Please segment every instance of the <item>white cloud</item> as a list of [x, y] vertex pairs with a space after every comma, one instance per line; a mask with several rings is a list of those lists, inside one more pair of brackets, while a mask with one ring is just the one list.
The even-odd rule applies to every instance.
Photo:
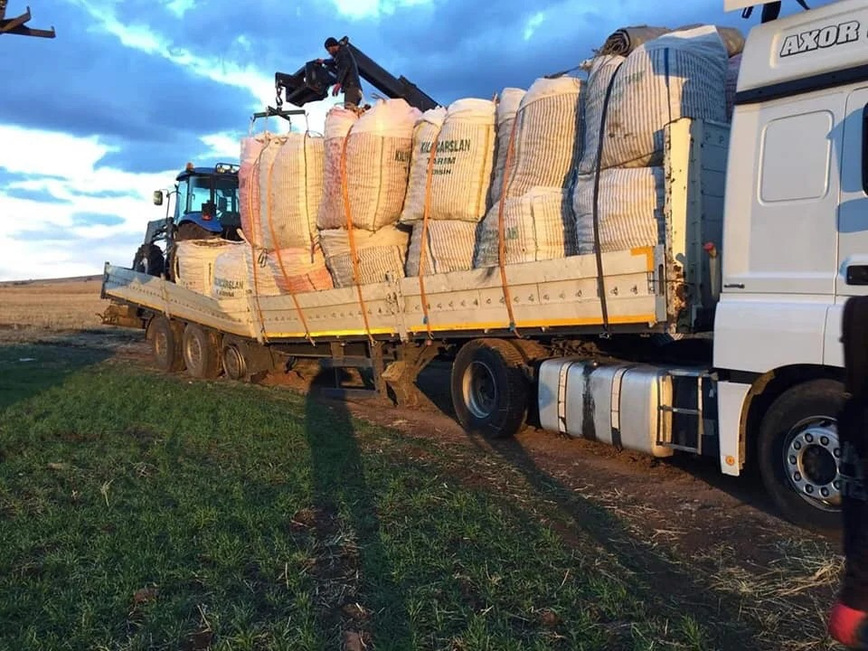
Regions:
[[399, 8], [416, 6], [429, 4], [434, 0], [331, 0], [340, 14], [345, 17], [356, 20], [372, 18], [378, 18], [383, 15], [392, 15]]
[[184, 14], [195, 7], [197, 3], [196, 0], [169, 0], [164, 3], [167, 10], [173, 14], [178, 18], [183, 18]]
[[[155, 208], [151, 202], [152, 190], [172, 185], [177, 169], [155, 174], [136, 174], [97, 166], [101, 158], [112, 150], [97, 137], [80, 138], [64, 134], [0, 125], [0, 171], [34, 176], [9, 183], [0, 190], [0, 218], [4, 222], [0, 243], [4, 253], [0, 267], [0, 280], [57, 277], [99, 273], [105, 260], [127, 265], [134, 252], [134, 244], [143, 238], [147, 221], [163, 217], [162, 209]], [[117, 225], [90, 224], [75, 217], [82, 214], [118, 218]], [[50, 193], [56, 201], [37, 201], [13, 196], [22, 191]], [[108, 191], [115, 196], [98, 196]]]
[[545, 20], [545, 16], [544, 12], [537, 12], [527, 20], [523, 34], [523, 38], [526, 42], [531, 39], [533, 35]]

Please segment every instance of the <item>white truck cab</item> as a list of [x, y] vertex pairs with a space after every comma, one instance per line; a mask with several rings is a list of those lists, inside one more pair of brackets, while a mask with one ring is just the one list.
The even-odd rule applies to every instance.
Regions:
[[[714, 340], [714, 366], [719, 378], [721, 469], [728, 474], [738, 474], [746, 458], [755, 455], [777, 504], [791, 514], [806, 503], [818, 510], [818, 520], [836, 520], [840, 503], [839, 448], [834, 418], [844, 396], [841, 381], [843, 350], [840, 341], [842, 308], [848, 297], [868, 293], [868, 34], [868, 1], [844, 0], [755, 27], [751, 32], [743, 54], [731, 132], [725, 201], [722, 292], [716, 313]], [[752, 3], [726, 1], [729, 10]]]

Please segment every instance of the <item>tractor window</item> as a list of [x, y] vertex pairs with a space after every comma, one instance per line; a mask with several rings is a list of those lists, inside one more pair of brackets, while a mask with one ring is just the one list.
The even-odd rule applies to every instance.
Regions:
[[238, 186], [237, 178], [231, 177], [229, 178], [217, 178], [215, 181], [215, 199], [219, 211], [225, 213], [239, 213]]
[[187, 202], [187, 207], [185, 212], [199, 212], [203, 203], [211, 202], [211, 181], [209, 177], [192, 176], [189, 180], [189, 196]]

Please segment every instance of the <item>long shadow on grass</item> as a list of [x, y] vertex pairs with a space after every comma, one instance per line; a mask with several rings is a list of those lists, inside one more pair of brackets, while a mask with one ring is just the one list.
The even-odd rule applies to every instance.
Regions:
[[[393, 580], [392, 567], [381, 538], [381, 530], [374, 497], [365, 477], [360, 448], [355, 435], [351, 416], [344, 403], [320, 401], [312, 391], [306, 401], [306, 435], [310, 451], [314, 507], [313, 522], [316, 537], [317, 559], [313, 572], [319, 594], [318, 613], [319, 626], [327, 641], [340, 634], [345, 648], [379, 648], [403, 649], [411, 647], [407, 608], [400, 588]], [[314, 384], [325, 384], [328, 378], [318, 377]]]
[[86, 367], [97, 364], [109, 357], [110, 353], [104, 350], [74, 348], [61, 346], [25, 344], [0, 345], [0, 414], [15, 404], [29, 399], [63, 383], [69, 376]]
[[[652, 614], [678, 619], [682, 616], [689, 615], [702, 625], [713, 638], [711, 642], [712, 648], [753, 649], [758, 648], [754, 633], [737, 620], [737, 607], [728, 607], [723, 596], [699, 582], [627, 529], [623, 523], [606, 509], [576, 494], [552, 476], [540, 469], [520, 443], [512, 438], [494, 442], [490, 447], [506, 461], [522, 473], [536, 493], [548, 500], [553, 500], [561, 512], [570, 518], [578, 530], [586, 534], [615, 557], [620, 564], [637, 575], [637, 581], [630, 587], [643, 600]], [[486, 447], [481, 441], [473, 440], [478, 447]]]

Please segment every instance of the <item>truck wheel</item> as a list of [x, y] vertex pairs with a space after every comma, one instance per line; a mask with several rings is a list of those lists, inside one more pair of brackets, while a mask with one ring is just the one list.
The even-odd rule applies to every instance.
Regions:
[[767, 490], [785, 518], [796, 524], [815, 529], [834, 530], [841, 528], [841, 485], [840, 464], [841, 454], [836, 418], [845, 401], [843, 385], [839, 381], [823, 379], [808, 382], [789, 389], [773, 402], [761, 424], [758, 454], [760, 472]]
[[163, 254], [159, 247], [154, 244], [142, 244], [136, 252], [133, 260], [132, 269], [137, 272], [158, 277], [164, 272], [165, 264]]
[[202, 328], [195, 324], [188, 324], [184, 330], [183, 339], [183, 355], [187, 370], [193, 377], [201, 379], [212, 379], [218, 377], [220, 369], [220, 361], [217, 349], [208, 333]]
[[156, 316], [149, 324], [147, 335], [150, 341], [155, 362], [159, 369], [168, 372], [175, 372], [184, 369], [180, 338], [174, 327], [165, 316]]
[[505, 340], [473, 340], [459, 350], [452, 368], [451, 385], [452, 400], [458, 421], [468, 433], [479, 434], [491, 438], [504, 438], [512, 436], [520, 431], [527, 417], [529, 389], [529, 383], [522, 370], [523, 360], [518, 350]]
[[222, 364], [223, 370], [226, 376], [233, 380], [245, 380], [248, 376], [248, 366], [243, 352], [238, 345], [230, 343], [224, 344], [222, 354]]

